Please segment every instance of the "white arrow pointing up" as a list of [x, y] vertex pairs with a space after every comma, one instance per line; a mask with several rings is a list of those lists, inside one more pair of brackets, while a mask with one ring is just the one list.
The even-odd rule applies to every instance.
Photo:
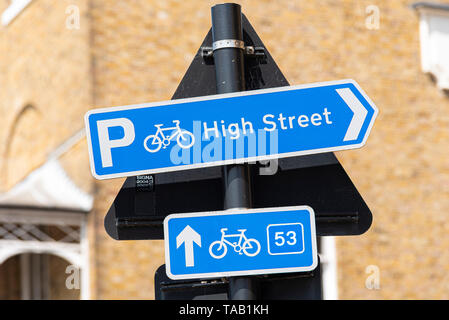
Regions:
[[185, 259], [186, 267], [193, 267], [194, 265], [194, 255], [193, 242], [195, 242], [200, 248], [201, 246], [201, 236], [193, 229], [188, 225], [183, 229], [183, 230], [176, 238], [177, 248], [179, 248], [180, 247], [182, 243], [184, 243], [185, 253]]
[[341, 89], [335, 89], [340, 96], [354, 113], [351, 121], [343, 141], [351, 141], [357, 139], [362, 128], [363, 124], [368, 112], [367, 110], [357, 98], [349, 88], [345, 88]]

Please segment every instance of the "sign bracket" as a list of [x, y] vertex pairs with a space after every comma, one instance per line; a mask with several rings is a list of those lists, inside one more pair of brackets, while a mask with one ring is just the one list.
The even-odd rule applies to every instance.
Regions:
[[[265, 49], [262, 47], [248, 46], [244, 46], [244, 51], [245, 57], [262, 59], [266, 57]], [[213, 57], [213, 47], [208, 46], [204, 46], [200, 48], [201, 52], [201, 56], [205, 59], [212, 59]]]

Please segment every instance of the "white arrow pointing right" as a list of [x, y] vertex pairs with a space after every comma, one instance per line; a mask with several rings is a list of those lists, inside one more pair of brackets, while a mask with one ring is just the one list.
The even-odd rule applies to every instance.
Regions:
[[363, 124], [368, 112], [367, 110], [357, 98], [349, 88], [344, 88], [342, 89], [336, 89], [337, 92], [353, 112], [354, 114], [347, 131], [343, 141], [351, 141], [357, 139], [362, 128]]
[[185, 259], [186, 267], [193, 267], [194, 265], [194, 255], [193, 242], [194, 242], [199, 246], [201, 247], [201, 236], [193, 229], [188, 225], [183, 229], [183, 230], [176, 238], [177, 248], [179, 248], [180, 247], [182, 243], [184, 243], [185, 255]]

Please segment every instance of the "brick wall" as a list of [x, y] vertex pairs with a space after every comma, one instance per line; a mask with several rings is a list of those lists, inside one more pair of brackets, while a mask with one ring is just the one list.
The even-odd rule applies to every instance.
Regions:
[[[341, 59], [338, 76], [356, 78], [380, 108], [380, 113], [367, 146], [361, 150], [338, 153], [339, 158], [373, 211], [374, 221], [370, 230], [363, 237], [342, 239], [338, 240], [339, 268], [339, 283], [342, 298], [423, 299], [439, 299], [448, 297], [449, 279], [445, 271], [449, 266], [447, 233], [449, 226], [449, 118], [447, 114], [449, 107], [448, 96], [437, 90], [433, 82], [420, 71], [418, 17], [407, 6], [411, 1], [386, 1], [378, 2], [381, 14], [380, 30], [367, 30], [363, 28], [364, 8], [371, 1], [358, 1], [359, 5], [352, 9], [350, 1], [345, 1], [345, 43], [339, 50]], [[376, 265], [380, 271], [380, 290], [367, 290], [364, 283], [368, 275], [365, 270], [368, 265]]]
[[[83, 114], [92, 107], [90, 35], [89, 18], [87, 20], [88, 0], [34, 0], [21, 14], [6, 27], [0, 27], [0, 192], [5, 192], [23, 179], [33, 170], [42, 165], [53, 150], [76, 132], [83, 128]], [[75, 182], [82, 188], [87, 191], [92, 189], [92, 180], [89, 171], [86, 143], [81, 142], [61, 158], [61, 162]], [[54, 298], [78, 296], [80, 292], [64, 291], [65, 267], [53, 269], [51, 280]], [[69, 6], [75, 4], [79, 10], [82, 23], [80, 29], [67, 28], [68, 15], [66, 11]], [[20, 271], [16, 256], [0, 267], [0, 277], [10, 277]], [[3, 282], [0, 278], [0, 296], [12, 298], [20, 298], [20, 288], [2, 288]], [[11, 1], [0, 0], [0, 12], [4, 11]], [[60, 262], [59, 258], [52, 257], [52, 261]]]
[[[449, 279], [444, 272], [449, 266], [447, 233], [449, 229], [449, 167], [448, 160], [449, 118], [447, 114], [449, 100], [420, 69], [418, 18], [409, 6], [413, 1], [322, 0], [312, 1], [286, 1], [248, 0], [238, 2], [291, 84], [298, 84], [347, 78], [355, 79], [379, 107], [380, 113], [367, 144], [363, 149], [339, 152], [337, 156], [373, 212], [374, 220], [371, 228], [364, 236], [339, 238], [337, 242], [340, 298], [447, 298]], [[170, 99], [210, 25], [210, 8], [216, 1], [137, 0], [114, 2], [103, 0], [36, 0], [7, 30], [0, 30], [0, 70], [7, 70], [0, 74], [0, 114], [2, 121], [0, 128], [0, 151], [1, 189], [10, 187], [43, 161], [47, 153], [82, 126], [84, 112], [90, 108], [121, 105]], [[163, 242], [137, 241], [116, 242], [110, 239], [104, 231], [103, 218], [121, 186], [123, 179], [96, 182], [95, 209], [90, 218], [90, 232], [93, 298], [153, 298], [153, 277], [155, 269], [163, 262]], [[75, 180], [89, 189], [85, 143], [77, 145], [78, 153], [63, 159], [64, 165]], [[81, 10], [81, 28], [75, 31], [64, 28], [66, 6], [77, 3]], [[380, 290], [368, 290], [365, 285], [370, 264], [380, 269]], [[380, 13], [379, 29], [371, 28], [372, 11], [366, 11], [370, 5], [376, 5]], [[28, 103], [34, 106], [23, 109]], [[17, 116], [22, 111], [23, 118]]]
[[[5, 191], [21, 180], [34, 169], [43, 163], [47, 156], [54, 148], [83, 127], [83, 115], [91, 104], [91, 96], [89, 34], [87, 14], [87, 0], [35, 0], [9, 26], [0, 28], [0, 71], [0, 115], [2, 123], [0, 127], [0, 190]], [[69, 5], [75, 2], [80, 10], [83, 23], [79, 30], [66, 28], [67, 17], [66, 10]], [[5, 8], [10, 1], [0, 0], [0, 10]]]
[[[338, 239], [340, 298], [445, 298], [449, 283], [445, 270], [449, 266], [445, 237], [449, 227], [447, 213], [449, 208], [448, 119], [449, 98], [436, 89], [431, 80], [420, 72], [418, 18], [408, 5], [413, 1], [357, 1], [353, 0], [289, 1], [238, 1], [291, 84], [297, 84], [346, 78], [353, 78], [360, 84], [379, 107], [380, 114], [367, 145], [361, 150], [341, 152], [337, 155], [372, 210], [374, 217], [373, 227], [363, 236]], [[118, 105], [169, 99], [210, 25], [210, 7], [214, 1], [135, 1], [109, 6], [106, 1], [93, 1], [93, 17], [95, 76], [95, 104], [99, 106]], [[100, 183], [102, 193], [109, 201], [98, 202], [98, 211], [104, 212], [120, 186], [122, 181], [113, 182]], [[368, 290], [364, 285], [369, 274], [364, 271], [372, 264], [380, 269], [380, 290]], [[162, 257], [152, 258], [150, 248], [155, 248], [162, 253], [160, 243], [156, 245], [139, 243], [152, 266], [153, 261], [162, 262]], [[369, 5], [376, 5], [380, 14], [379, 29], [372, 28], [373, 11], [369, 11]], [[104, 239], [101, 243], [124, 252], [128, 251]]]

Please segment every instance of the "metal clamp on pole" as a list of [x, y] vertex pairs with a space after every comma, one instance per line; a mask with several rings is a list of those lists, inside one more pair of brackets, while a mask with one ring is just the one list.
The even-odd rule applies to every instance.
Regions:
[[[211, 10], [212, 16], [212, 36], [214, 47], [213, 54], [216, 76], [217, 93], [226, 93], [242, 91], [246, 90], [244, 71], [244, 50], [241, 9], [240, 5], [231, 3], [215, 5]], [[252, 204], [251, 199], [249, 165], [230, 165], [225, 167], [223, 172], [225, 193], [224, 198], [224, 205], [225, 209], [238, 208], [250, 208]], [[233, 300], [253, 300], [257, 299], [257, 279], [249, 277], [231, 277], [229, 280], [229, 298]]]
[[[265, 49], [262, 47], [249, 46], [245, 46], [243, 41], [237, 40], [223, 40], [226, 41], [235, 42], [232, 44], [222, 44], [220, 40], [214, 43], [212, 47], [204, 46], [200, 48], [201, 52], [201, 56], [204, 58], [213, 58], [213, 51], [223, 48], [228, 48], [232, 47], [236, 48], [243, 49], [245, 56], [253, 58], [264, 58], [266, 57], [265, 53]], [[235, 41], [239, 41], [236, 45]]]
[[244, 50], [245, 48], [244, 41], [240, 40], [232, 39], [226, 39], [222, 40], [214, 41], [212, 45], [212, 50], [214, 51], [218, 50], [222, 48], [238, 48]]

